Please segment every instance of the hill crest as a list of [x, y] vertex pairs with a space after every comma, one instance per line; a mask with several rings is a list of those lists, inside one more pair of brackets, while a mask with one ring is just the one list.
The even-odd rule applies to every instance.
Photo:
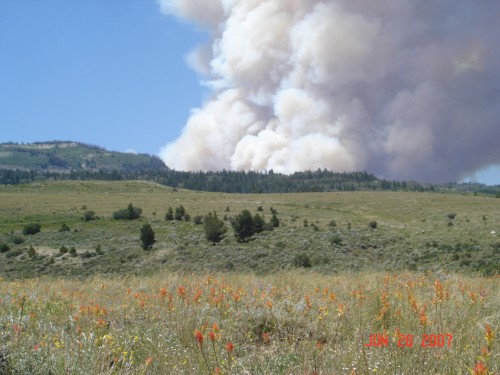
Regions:
[[66, 173], [83, 171], [94, 172], [101, 170], [130, 171], [147, 169], [160, 171], [168, 169], [160, 158], [146, 154], [138, 154], [110, 151], [98, 146], [72, 141], [50, 141], [46, 142], [22, 143], [0, 143], [0, 169], [21, 170], [28, 171]]

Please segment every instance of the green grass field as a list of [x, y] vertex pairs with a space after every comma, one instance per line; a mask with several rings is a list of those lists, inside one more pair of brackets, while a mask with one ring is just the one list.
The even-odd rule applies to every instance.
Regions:
[[[500, 200], [490, 197], [450, 194], [370, 192], [243, 195], [177, 190], [147, 182], [123, 182], [65, 181], [16, 186], [0, 186], [0, 244], [5, 245], [0, 256], [0, 374], [438, 374], [498, 374], [499, 368], [498, 328], [500, 324], [499, 238]], [[257, 235], [245, 244], [237, 242], [228, 219], [246, 209], [271, 219], [271, 207], [278, 211], [280, 227]], [[167, 207], [175, 208], [182, 204], [192, 218], [215, 210], [220, 218], [227, 216], [228, 236], [215, 246], [205, 239], [203, 228], [192, 221], [165, 221]], [[145, 222], [152, 224], [157, 240], [151, 252], [140, 249], [140, 229]], [[144, 210], [140, 220], [120, 221], [112, 219], [112, 213], [131, 204]], [[41, 231], [33, 235], [22, 234], [25, 224], [41, 223]], [[299, 255], [310, 259], [311, 268], [297, 267], [296, 260]], [[87, 222], [81, 219], [91, 209], [100, 219]], [[368, 346], [371, 335], [376, 335], [382, 346]], [[61, 246], [77, 250], [74, 255], [60, 253]], [[61, 232], [64, 223], [71, 229]]]
[[[500, 244], [500, 199], [469, 195], [400, 192], [358, 192], [248, 195], [212, 193], [178, 190], [147, 182], [123, 182], [65, 181], [16, 186], [0, 186], [0, 242], [8, 245], [10, 250], [0, 254], [0, 271], [5, 278], [30, 277], [44, 275], [85, 276], [96, 274], [120, 274], [124, 272], [147, 274], [157, 270], [218, 272], [225, 271], [265, 273], [292, 269], [295, 257], [302, 254], [310, 259], [313, 270], [323, 273], [345, 271], [442, 270], [446, 272], [455, 271], [492, 275], [500, 271]], [[271, 217], [270, 207], [277, 210], [281, 225], [273, 231], [254, 236], [248, 243], [238, 243], [233, 235], [229, 219], [245, 209], [263, 214], [267, 222]], [[216, 211], [220, 218], [226, 217], [227, 237], [214, 247], [206, 240], [202, 226], [183, 221], [168, 222], [163, 219], [169, 206], [174, 208], [182, 204], [191, 217]], [[112, 212], [126, 207], [130, 203], [143, 209], [143, 218], [133, 221], [117, 221], [112, 218]], [[155, 231], [157, 241], [152, 251], [144, 252], [140, 246], [140, 227], [148, 221]], [[41, 223], [41, 232], [27, 237], [22, 234], [23, 226], [29, 223]], [[60, 246], [75, 247], [78, 257], [59, 253]], [[100, 220], [85, 222], [81, 217], [89, 210], [94, 211]], [[58, 232], [63, 223], [70, 227], [70, 232]], [[36, 256], [27, 256], [30, 246], [34, 248]], [[99, 245], [103, 255], [96, 255], [95, 248]], [[378, 223], [375, 230], [368, 225], [371, 221]], [[260, 205], [264, 211], [256, 211]]]

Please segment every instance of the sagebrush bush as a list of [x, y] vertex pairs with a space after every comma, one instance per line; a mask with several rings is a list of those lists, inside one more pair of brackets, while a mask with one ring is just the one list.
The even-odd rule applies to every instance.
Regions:
[[41, 230], [41, 224], [37, 223], [32, 223], [25, 225], [23, 229], [23, 234], [26, 235], [32, 235], [40, 232]]

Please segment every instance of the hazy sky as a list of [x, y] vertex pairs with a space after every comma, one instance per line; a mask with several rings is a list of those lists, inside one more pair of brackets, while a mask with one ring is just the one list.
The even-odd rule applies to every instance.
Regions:
[[[197, 45], [211, 46], [210, 35], [201, 31], [202, 27], [211, 28], [202, 18], [214, 17], [209, 6], [192, 8], [201, 14], [198, 18], [186, 16], [177, 9], [166, 9], [169, 5], [183, 2], [162, 0], [163, 14], [156, 0], [87, 0], [83, 1], [51, 0], [0, 0], [0, 141], [27, 142], [50, 140], [75, 140], [99, 145], [112, 150], [143, 152], [158, 155], [164, 146], [177, 141], [192, 113], [193, 108], [202, 108], [202, 113], [214, 95], [222, 92], [212, 81], [213, 92], [199, 82], [208, 80], [202, 74], [203, 66], [198, 60], [198, 74], [187, 65], [187, 56]], [[475, 178], [490, 184], [500, 184], [500, 167], [476, 174]], [[346, 28], [369, 27], [349, 17]], [[246, 30], [234, 30], [235, 46], [238, 52], [238, 33]], [[179, 16], [168, 15], [169, 11]], [[211, 0], [205, 4], [217, 2]]]

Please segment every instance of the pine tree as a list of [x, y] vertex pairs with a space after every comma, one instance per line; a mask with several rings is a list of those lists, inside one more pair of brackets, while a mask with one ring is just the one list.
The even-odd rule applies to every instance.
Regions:
[[270, 221], [273, 227], [275, 228], [279, 227], [280, 223], [279, 219], [278, 218], [276, 213], [273, 213], [272, 217]]
[[222, 240], [227, 230], [224, 224], [224, 222], [219, 219], [214, 210], [214, 213], [209, 213], [203, 217], [203, 225], [205, 232], [207, 240], [213, 243], [214, 245]]
[[260, 233], [264, 230], [265, 226], [265, 222], [263, 218], [258, 214], [255, 214], [253, 218], [253, 229], [254, 233]]
[[235, 232], [235, 236], [239, 242], [243, 242], [254, 234], [254, 228], [253, 219], [251, 213], [247, 210], [243, 210], [242, 213], [232, 220], [231, 224]]
[[174, 218], [173, 211], [172, 207], [168, 207], [167, 214], [166, 212], [165, 220], [170, 221], [172, 221]]
[[145, 250], [150, 250], [155, 242], [156, 242], [155, 238], [155, 234], [150, 224], [149, 223], [145, 223], [141, 229], [141, 233], [140, 238], [142, 244], [142, 248]]

